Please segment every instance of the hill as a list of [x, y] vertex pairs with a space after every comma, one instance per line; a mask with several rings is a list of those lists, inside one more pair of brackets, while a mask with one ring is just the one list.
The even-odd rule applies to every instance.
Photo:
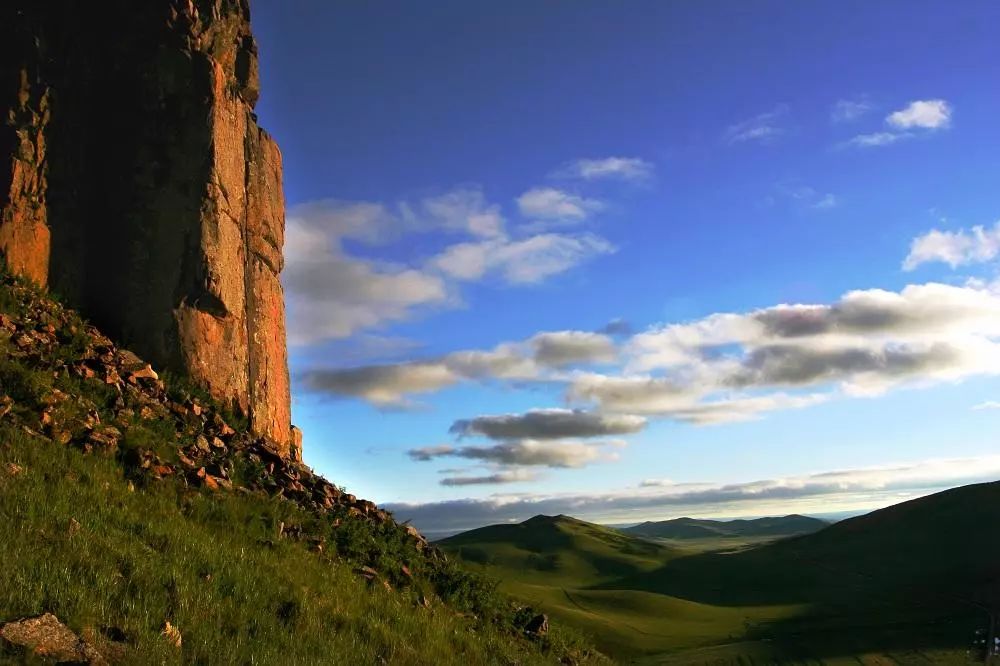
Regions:
[[519, 524], [489, 526], [472, 530], [437, 542], [440, 547], [466, 561], [490, 566], [499, 573], [515, 571], [518, 578], [548, 582], [566, 581], [574, 585], [582, 580], [597, 582], [652, 570], [676, 554], [673, 549], [622, 533], [615, 530], [566, 516], [550, 516], [538, 515]]
[[[953, 663], [971, 646], [976, 632], [988, 629], [990, 616], [1000, 616], [1000, 532], [989, 528], [1000, 520], [1000, 486], [999, 482], [952, 489], [837, 523], [817, 531], [729, 552], [710, 552], [660, 545], [662, 550], [648, 551], [641, 564], [628, 557], [634, 572], [615, 577], [607, 567], [599, 580], [579, 562], [589, 562], [606, 528], [563, 517], [537, 517], [522, 524], [484, 528], [442, 542], [442, 547], [464, 559], [477, 558], [466, 565], [477, 571], [494, 571], [503, 578], [502, 588], [592, 635], [601, 649], [621, 659], [648, 658], [651, 663], [762, 662], [861, 658]], [[545, 575], [528, 564], [553, 558], [564, 565]], [[781, 530], [771, 521], [745, 527], [746, 521], [736, 529]], [[681, 527], [715, 527], [682, 522]]]
[[779, 538], [815, 532], [830, 524], [823, 520], [795, 514], [779, 517], [767, 517], [755, 519], [743, 519], [724, 521], [690, 518], [686, 517], [662, 521], [648, 521], [632, 527], [621, 529], [625, 533], [642, 537], [671, 539], [675, 540], [720, 538], [724, 537], [765, 538]]
[[[0, 274], [0, 561], [0, 636], [10, 640], [14, 621], [51, 613], [107, 661], [118, 663], [550, 663], [561, 659], [600, 663], [602, 658], [557, 625], [546, 634], [525, 631], [536, 611], [495, 592], [495, 583], [458, 568], [410, 526], [397, 524], [390, 514], [313, 473], [307, 466], [278, 454], [268, 438], [248, 434], [246, 421], [177, 377], [165, 377], [67, 310], [19, 280]], [[0, 661], [28, 659], [26, 646], [0, 639]]]

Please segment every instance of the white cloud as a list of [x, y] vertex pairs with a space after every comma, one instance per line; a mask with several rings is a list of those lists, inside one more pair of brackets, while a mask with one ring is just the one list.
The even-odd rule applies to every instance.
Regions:
[[[596, 234], [541, 233], [517, 239], [508, 238], [499, 205], [488, 203], [480, 188], [466, 187], [415, 201], [401, 201], [392, 206], [372, 202], [316, 201], [291, 208], [287, 219], [284, 252], [287, 264], [282, 276], [288, 308], [289, 341], [293, 346], [347, 338], [363, 331], [406, 320], [434, 308], [453, 307], [461, 303], [459, 283], [494, 277], [509, 285], [532, 285], [567, 271], [595, 257], [616, 251], [613, 245]], [[433, 232], [465, 234], [475, 240], [447, 245], [423, 265], [398, 264], [352, 254], [344, 246], [345, 239], [372, 245], [395, 243], [408, 234]], [[596, 210], [596, 201], [570, 197], [563, 202], [567, 211], [574, 207], [587, 214]]]
[[290, 218], [286, 230], [286, 267], [282, 274], [282, 282], [286, 290], [289, 313], [289, 342], [295, 345], [306, 344], [320, 340], [345, 338], [361, 330], [409, 318], [417, 307], [446, 305], [450, 297], [446, 283], [440, 276], [422, 270], [376, 262], [347, 255], [341, 248], [338, 239], [303, 225], [295, 218]]
[[890, 114], [885, 120], [888, 124], [898, 129], [904, 130], [913, 128], [934, 129], [947, 128], [951, 123], [952, 109], [947, 101], [940, 99], [914, 101], [904, 108]]
[[952, 108], [944, 99], [914, 101], [904, 108], [891, 113], [884, 119], [891, 130], [858, 135], [841, 145], [865, 148], [889, 145], [916, 136], [915, 132], [927, 132], [948, 128], [951, 122]]
[[519, 414], [509, 414], [482, 416], [455, 421], [449, 431], [461, 437], [478, 435], [497, 440], [524, 439], [534, 440], [591, 437], [639, 433], [646, 425], [646, 419], [640, 416], [592, 413], [580, 410], [560, 409], [538, 409]]
[[977, 411], [1000, 410], [1000, 401], [985, 401], [972, 407], [972, 410]]
[[977, 458], [931, 459], [874, 467], [840, 470], [729, 484], [706, 482], [675, 483], [649, 480], [637, 487], [607, 493], [575, 494], [536, 493], [495, 495], [484, 499], [461, 499], [423, 504], [396, 503], [387, 506], [399, 519], [410, 520], [424, 532], [436, 534], [452, 533], [493, 523], [521, 521], [538, 514], [568, 514], [582, 519], [610, 523], [622, 523], [664, 519], [684, 515], [711, 517], [784, 514], [794, 510], [803, 513], [876, 508], [948, 487], [993, 480], [1000, 477], [1000, 456], [982, 456]]
[[830, 116], [833, 123], [844, 123], [856, 120], [873, 110], [873, 106], [867, 99], [862, 98], [858, 99], [842, 99], [837, 101], [832, 108]]
[[520, 212], [524, 217], [540, 220], [551, 220], [575, 222], [581, 221], [604, 209], [605, 204], [599, 200], [586, 198], [551, 187], [539, 187], [528, 190], [518, 197], [517, 202]]
[[980, 225], [975, 226], [968, 230], [949, 231], [933, 230], [916, 238], [912, 241], [909, 253], [903, 263], [903, 269], [910, 271], [925, 263], [938, 262], [946, 263], [953, 268], [965, 265], [990, 261], [1000, 256], [1000, 220], [991, 228], [986, 228]]
[[613, 253], [616, 249], [611, 243], [593, 234], [571, 234], [545, 233], [518, 240], [506, 240], [456, 244], [449, 247], [430, 261], [429, 265], [453, 279], [464, 281], [478, 280], [490, 275], [497, 275], [509, 284], [516, 285], [534, 284], [569, 270], [597, 256]]
[[972, 376], [1000, 374], [1000, 294], [986, 286], [954, 286], [933, 283], [909, 286], [898, 292], [871, 290], [849, 292], [833, 305], [780, 305], [743, 314], [720, 313], [692, 322], [655, 328], [633, 337], [625, 347], [626, 374], [619, 376], [575, 372], [566, 397], [573, 403], [588, 403], [600, 410], [657, 416], [702, 424], [755, 418], [761, 412], [811, 406], [840, 395], [872, 396], [900, 386], [956, 381]]
[[779, 105], [773, 110], [734, 124], [727, 128], [724, 134], [724, 138], [727, 143], [732, 144], [747, 142], [754, 142], [764, 144], [770, 143], [786, 131], [782, 125], [789, 108], [785, 105]]
[[551, 175], [557, 178], [572, 178], [586, 180], [611, 179], [635, 182], [648, 181], [654, 174], [654, 165], [650, 162], [640, 158], [616, 157], [609, 157], [600, 159], [580, 159], [565, 165]]
[[473, 236], [483, 238], [494, 238], [504, 236], [505, 221], [498, 205], [488, 203], [481, 189], [469, 187], [455, 189], [440, 195], [427, 197], [415, 204], [400, 203], [400, 216], [411, 228], [437, 228], [465, 232]]

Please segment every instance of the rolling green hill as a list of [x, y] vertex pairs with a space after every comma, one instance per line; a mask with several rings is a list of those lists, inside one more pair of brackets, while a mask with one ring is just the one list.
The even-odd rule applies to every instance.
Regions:
[[678, 553], [674, 549], [621, 533], [615, 530], [565, 516], [547, 516], [539, 515], [519, 524], [489, 526], [469, 531], [440, 541], [438, 545], [467, 562], [488, 565], [499, 572], [518, 572], [518, 579], [545, 583], [562, 582], [573, 586], [580, 581], [599, 582], [654, 570]]
[[763, 537], [778, 538], [816, 532], [830, 524], [823, 520], [795, 514], [785, 516], [723, 521], [690, 518], [686, 517], [662, 521], [648, 521], [632, 527], [621, 529], [625, 533], [642, 537], [662, 538], [676, 540], [727, 537], [747, 537], [752, 538]]
[[[818, 531], [731, 552], [705, 552], [665, 546], [636, 558], [631, 549], [619, 544], [619, 570], [634, 570], [616, 577], [610, 568], [587, 567], [596, 550], [606, 555], [605, 528], [564, 517], [534, 519], [518, 525], [485, 528], [444, 541], [441, 546], [465, 559], [470, 568], [495, 572], [504, 581], [501, 587], [591, 634], [602, 649], [621, 659], [643, 659], [645, 663], [705, 663], [799, 661], [838, 662], [842, 659], [917, 661], [925, 663], [961, 663], [976, 631], [988, 627], [989, 611], [1000, 617], [1000, 529], [1000, 482], [957, 488], [837, 523]], [[527, 565], [531, 562], [555, 561], [561, 565], [546, 573]]]

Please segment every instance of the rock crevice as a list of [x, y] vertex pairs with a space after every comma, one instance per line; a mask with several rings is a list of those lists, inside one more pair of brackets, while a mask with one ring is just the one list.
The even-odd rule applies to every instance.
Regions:
[[253, 107], [259, 95], [257, 49], [251, 33], [248, 0], [110, 0], [99, 7], [81, 0], [12, 0], [0, 12], [0, 253], [9, 269], [57, 292], [103, 329], [161, 367], [189, 375], [216, 397], [233, 403], [249, 416], [252, 430], [273, 439], [286, 455], [293, 455], [283, 296], [280, 282], [284, 221], [280, 152], [273, 139], [257, 125]]

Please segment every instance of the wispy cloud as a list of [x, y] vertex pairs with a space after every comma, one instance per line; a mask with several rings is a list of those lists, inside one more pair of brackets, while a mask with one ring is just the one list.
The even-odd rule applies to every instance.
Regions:
[[878, 147], [892, 144], [898, 141], [911, 138], [913, 134], [880, 131], [872, 133], [858, 135], [849, 140], [846, 145], [863, 148], [874, 147]]
[[524, 341], [502, 343], [489, 350], [464, 350], [425, 360], [342, 368], [315, 368], [304, 374], [301, 381], [308, 390], [333, 396], [360, 398], [382, 407], [404, 407], [412, 405], [411, 395], [433, 392], [466, 381], [508, 380], [518, 382], [552, 379], [546, 371], [564, 369], [568, 366], [608, 362], [617, 355], [617, 347], [608, 336], [582, 331], [554, 331], [539, 333]]
[[973, 412], [974, 411], [1000, 410], [1000, 401], [985, 401], [972, 407]]
[[712, 517], [740, 515], [771, 515], [793, 511], [808, 513], [835, 510], [839, 508], [876, 508], [948, 487], [993, 480], [1000, 477], [1000, 456], [984, 456], [976, 458], [931, 459], [874, 467], [829, 471], [797, 476], [724, 484], [708, 482], [682, 483], [650, 479], [641, 484], [614, 492], [585, 494], [502, 494], [483, 499], [463, 499], [421, 504], [393, 503], [387, 506], [399, 519], [410, 520], [427, 533], [451, 533], [487, 524], [520, 521], [538, 514], [567, 514], [587, 520], [618, 523], [658, 520], [684, 515]]
[[777, 106], [772, 110], [734, 124], [728, 127], [724, 133], [723, 138], [727, 143], [732, 144], [751, 142], [762, 144], [770, 143], [785, 133], [784, 122], [789, 110], [787, 106], [782, 104]]
[[[539, 466], [553, 468], [579, 468], [602, 459], [602, 448], [609, 447], [615, 449], [622, 448], [625, 444], [624, 440], [603, 441], [599, 440], [587, 441], [568, 439], [553, 441], [523, 439], [507, 441], [485, 446], [440, 446], [412, 449], [406, 453], [411, 459], [422, 462], [444, 457], [457, 457], [505, 466]], [[614, 457], [605, 456], [606, 460]]]
[[[506, 285], [533, 285], [570, 270], [595, 257], [616, 251], [614, 245], [594, 233], [545, 233], [524, 229], [510, 236], [499, 205], [488, 201], [480, 188], [464, 186], [442, 194], [388, 204], [326, 200], [299, 205], [289, 210], [285, 239], [286, 268], [282, 276], [289, 312], [289, 340], [294, 346], [347, 338], [359, 333], [409, 319], [418, 314], [461, 304], [461, 283], [492, 279]], [[408, 235], [433, 233], [445, 239], [458, 234], [470, 240], [448, 243], [427, 261], [406, 263], [383, 261], [351, 252], [345, 241], [375, 246], [398, 242]], [[529, 209], [555, 216], [566, 216], [580, 222], [604, 204], [552, 190], [563, 197], [540, 194], [529, 201]]]
[[637, 157], [609, 157], [598, 159], [581, 159], [565, 164], [550, 175], [555, 178], [577, 179], [589, 181], [607, 179], [634, 182], [644, 182], [653, 177], [655, 167], [653, 163]]
[[865, 98], [846, 99], [839, 99], [833, 106], [830, 113], [830, 118], [833, 123], [846, 123], [854, 121], [866, 115], [874, 109], [874, 105]]
[[823, 211], [835, 208], [839, 203], [839, 199], [835, 194], [828, 192], [822, 192], [808, 185], [800, 185], [783, 182], [778, 184], [776, 188], [779, 194], [791, 202], [797, 207], [817, 211]]
[[450, 432], [460, 437], [478, 435], [493, 439], [517, 439], [521, 438], [546, 439], [589, 437], [630, 434], [638, 432], [646, 426], [646, 419], [640, 416], [593, 413], [581, 410], [559, 409], [538, 409], [519, 414], [491, 415], [459, 420], [452, 425]]
[[534, 481], [538, 479], [537, 473], [523, 469], [516, 469], [512, 470], [504, 470], [485, 475], [477, 476], [452, 476], [441, 479], [440, 484], [444, 486], [495, 485]]
[[429, 262], [430, 266], [452, 279], [463, 282], [479, 280], [495, 274], [508, 284], [519, 285], [535, 284], [567, 271], [597, 256], [614, 253], [617, 248], [605, 239], [592, 233], [573, 234], [541, 233], [519, 240], [499, 240], [456, 244], [448, 247]]
[[528, 190], [518, 197], [517, 202], [520, 212], [526, 218], [540, 220], [578, 222], [586, 219], [605, 208], [605, 204], [599, 200], [587, 198], [552, 187], [539, 187]]
[[903, 263], [903, 270], [911, 271], [923, 264], [937, 262], [945, 263], [954, 268], [965, 265], [991, 261], [1000, 256], [1000, 220], [991, 229], [978, 224], [967, 230], [945, 231], [934, 229], [916, 238], [912, 241], [909, 253]]

